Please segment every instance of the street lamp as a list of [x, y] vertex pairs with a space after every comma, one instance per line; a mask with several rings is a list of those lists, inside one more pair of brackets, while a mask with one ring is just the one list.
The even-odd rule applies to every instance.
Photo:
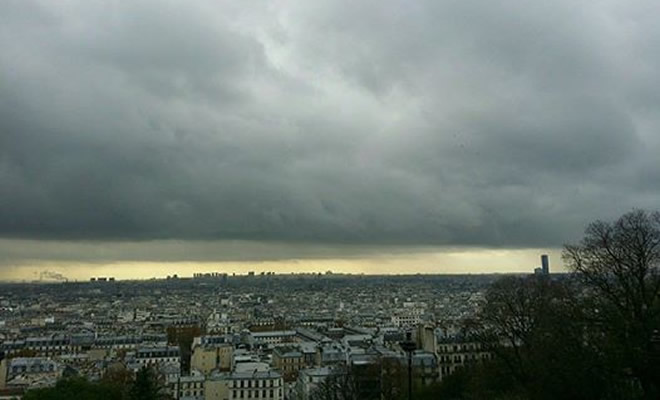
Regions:
[[406, 340], [399, 343], [402, 349], [402, 350], [406, 352], [408, 357], [408, 400], [412, 400], [412, 356], [413, 352], [416, 348], [416, 343], [412, 340], [411, 336], [412, 336], [411, 332], [407, 332], [406, 336]]

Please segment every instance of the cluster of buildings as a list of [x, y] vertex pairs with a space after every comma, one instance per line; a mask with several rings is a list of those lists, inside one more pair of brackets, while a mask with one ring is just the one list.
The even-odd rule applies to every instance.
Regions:
[[51, 386], [62, 377], [80, 375], [95, 381], [112, 371], [134, 373], [147, 366], [158, 372], [171, 398], [193, 400], [269, 399], [310, 399], [314, 393], [353, 379], [353, 389], [369, 394], [405, 389], [408, 364], [412, 368], [413, 386], [431, 385], [466, 364], [488, 359], [490, 355], [455, 325], [476, 312], [485, 291], [495, 276], [429, 276], [383, 277], [347, 276], [333, 274], [228, 276], [220, 273], [202, 273], [191, 279], [179, 278], [138, 282], [102, 281], [32, 285], [27, 284], [3, 285], [0, 292], [0, 398], [18, 398], [28, 389]]
[[548, 255], [543, 254], [542, 256], [541, 254], [541, 266], [534, 269], [534, 274], [537, 275], [544, 275], [546, 276], [550, 274], [549, 259]]

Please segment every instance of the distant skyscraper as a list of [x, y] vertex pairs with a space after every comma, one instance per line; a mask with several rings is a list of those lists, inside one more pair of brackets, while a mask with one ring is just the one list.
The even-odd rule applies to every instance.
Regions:
[[541, 256], [542, 272], [544, 275], [548, 275], [549, 273], [549, 260], [548, 255], [544, 254], [542, 255]]

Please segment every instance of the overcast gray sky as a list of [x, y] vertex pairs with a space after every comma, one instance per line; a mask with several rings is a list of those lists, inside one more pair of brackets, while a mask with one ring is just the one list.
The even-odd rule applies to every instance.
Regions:
[[[425, 0], [58, 1], [4, 0], [0, 2], [0, 250], [0, 264], [12, 265], [36, 261], [273, 261], [287, 259], [343, 259], [372, 254], [417, 252], [443, 248], [497, 249], [554, 249], [579, 237], [589, 220], [613, 218], [635, 207], [656, 209], [660, 201], [660, 5], [656, 0], [455, 1]], [[157, 252], [175, 242], [181, 251]]]

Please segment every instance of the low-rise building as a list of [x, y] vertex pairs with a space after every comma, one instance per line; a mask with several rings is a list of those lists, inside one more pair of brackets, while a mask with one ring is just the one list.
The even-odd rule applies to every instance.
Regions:
[[232, 366], [233, 345], [224, 342], [223, 344], [198, 346], [194, 347], [191, 357], [191, 368], [199, 371], [205, 374], [209, 374], [212, 370], [226, 371], [230, 371]]
[[183, 376], [179, 378], [173, 386], [169, 386], [172, 388], [172, 394], [175, 399], [182, 400], [205, 400], [205, 377], [202, 375], [194, 375], [192, 376]]
[[228, 400], [249, 399], [284, 400], [283, 386], [284, 386], [282, 375], [275, 371], [270, 371], [261, 371], [253, 372], [233, 373], [228, 376]]
[[274, 400], [284, 400], [284, 383], [281, 374], [272, 370], [265, 371], [254, 371], [212, 374], [205, 382], [205, 400], [236, 400], [251, 399]]
[[279, 371], [286, 382], [291, 382], [297, 379], [299, 371], [305, 367], [305, 360], [303, 352], [298, 347], [288, 346], [278, 346], [273, 350], [272, 361], [273, 368]]
[[256, 332], [252, 333], [252, 338], [253, 336], [255, 342], [258, 343], [275, 344], [288, 343], [296, 341], [297, 333], [295, 330], [288, 330], [286, 331], [278, 331]]
[[137, 364], [141, 367], [146, 366], [153, 366], [158, 364], [171, 363], [177, 364], [181, 363], [179, 347], [177, 346], [162, 346], [157, 347], [142, 347], [138, 348], [135, 355]]
[[23, 389], [53, 386], [62, 374], [64, 367], [60, 364], [50, 359], [42, 357], [18, 357], [20, 358], [4, 359], [0, 365], [0, 370], [4, 370], [4, 378], [0, 384], [0, 388], [14, 389], [19, 388]]
[[433, 345], [429, 345], [427, 339], [424, 348], [434, 348], [438, 363], [439, 375], [440, 379], [452, 373], [457, 369], [467, 364], [486, 361], [492, 358], [492, 354], [483, 348], [482, 344], [460, 331], [452, 331], [441, 329], [435, 329], [432, 337]]

